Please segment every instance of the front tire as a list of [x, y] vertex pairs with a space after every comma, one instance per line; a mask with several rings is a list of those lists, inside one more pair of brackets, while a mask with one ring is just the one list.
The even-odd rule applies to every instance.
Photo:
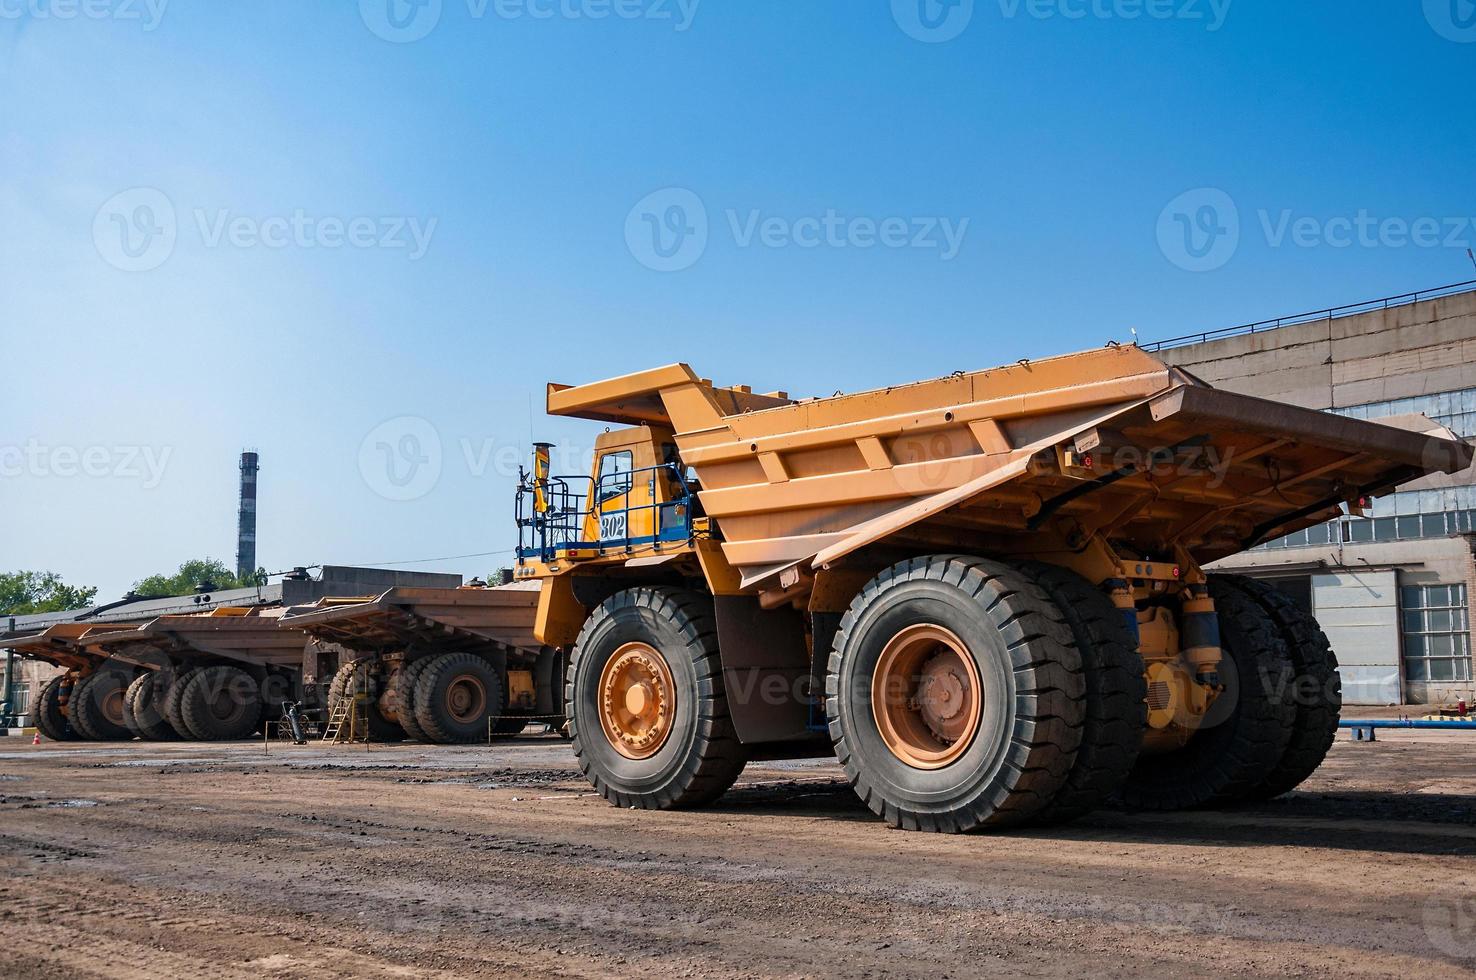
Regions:
[[606, 600], [586, 621], [573, 650], [566, 689], [570, 734], [579, 766], [593, 786], [615, 806], [662, 810], [702, 806], [717, 799], [730, 788], [746, 764], [747, 753], [735, 734], [728, 708], [711, 598], [668, 586], [625, 590]]
[[894, 827], [937, 832], [958, 832], [1023, 824], [1043, 811], [1064, 787], [1076, 757], [1085, 717], [1083, 665], [1068, 626], [1047, 593], [1017, 570], [1000, 562], [962, 556], [941, 555], [909, 560], [887, 569], [867, 584], [844, 615], [828, 663], [826, 694], [830, 731], [837, 754], [862, 802]]
[[80, 735], [71, 728], [67, 716], [63, 713], [60, 703], [60, 688], [67, 675], [63, 674], [52, 678], [43, 685], [37, 697], [37, 705], [34, 715], [35, 726], [42, 735], [48, 739], [59, 742], [79, 740]]
[[132, 679], [131, 675], [113, 667], [103, 666], [74, 686], [68, 705], [69, 715], [74, 728], [86, 738], [97, 741], [131, 740], [134, 736], [127, 726], [124, 708], [126, 690]]
[[435, 657], [424, 667], [415, 683], [414, 696], [416, 724], [427, 739], [442, 744], [468, 744], [487, 740], [492, 722], [500, 716], [504, 697], [502, 682], [497, 670], [485, 658], [469, 653], [452, 653]]

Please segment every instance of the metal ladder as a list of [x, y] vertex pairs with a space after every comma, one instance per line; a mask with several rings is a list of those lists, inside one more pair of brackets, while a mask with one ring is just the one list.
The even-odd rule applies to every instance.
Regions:
[[350, 743], [364, 740], [367, 736], [367, 696], [361, 693], [356, 693], [349, 698], [341, 701], [333, 710], [326, 726], [323, 731], [322, 740], [335, 744]]

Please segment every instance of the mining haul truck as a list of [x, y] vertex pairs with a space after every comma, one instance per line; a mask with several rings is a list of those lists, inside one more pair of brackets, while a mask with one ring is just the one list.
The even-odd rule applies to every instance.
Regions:
[[90, 642], [90, 635], [126, 628], [128, 624], [80, 622], [67, 622], [51, 625], [37, 633], [0, 637], [0, 646], [12, 649], [19, 655], [48, 663], [65, 671], [44, 683], [37, 696], [34, 715], [37, 731], [52, 741], [128, 739], [134, 734], [129, 725], [129, 688], [139, 673], [133, 665], [117, 663]]
[[358, 696], [365, 704], [364, 720], [369, 738], [382, 741], [409, 739], [437, 743], [468, 743], [515, 735], [535, 721], [560, 730], [565, 722], [561, 687], [565, 660], [560, 652], [537, 642], [532, 633], [538, 594], [537, 588], [516, 585], [499, 587], [471, 585], [454, 588], [395, 588], [373, 597], [325, 598], [314, 604], [289, 610], [281, 625], [304, 632], [318, 642], [309, 652], [303, 675], [310, 681], [331, 675], [326, 699], [331, 718], [341, 704]]
[[518, 491], [518, 581], [539, 584], [535, 640], [570, 653], [565, 696], [578, 763], [596, 789], [620, 807], [665, 808], [701, 805], [722, 795], [749, 760], [835, 755], [866, 806], [896, 827], [948, 832], [1065, 821], [1111, 800], [1139, 810], [1218, 806], [1272, 797], [1296, 787], [1319, 765], [1335, 734], [1341, 702], [1336, 660], [1318, 623], [1273, 588], [1237, 575], [1206, 573], [1205, 564], [1366, 505], [1369, 498], [1426, 473], [1462, 471], [1472, 463], [1472, 448], [1423, 416], [1377, 424], [1218, 390], [1133, 346], [1113, 347], [851, 395], [805, 400], [712, 385], [682, 363], [584, 386], [548, 386], [548, 413], [618, 425], [598, 436], [590, 475], [551, 476], [548, 445], [539, 445]]
[[109, 655], [114, 670], [132, 668], [136, 672], [126, 687], [125, 722], [128, 732], [144, 739], [218, 741], [246, 738], [279, 715], [284, 702], [301, 699], [300, 668], [308, 638], [303, 632], [279, 628], [282, 606], [220, 607], [205, 615], [166, 615], [136, 626], [92, 630], [86, 637], [88, 645]]

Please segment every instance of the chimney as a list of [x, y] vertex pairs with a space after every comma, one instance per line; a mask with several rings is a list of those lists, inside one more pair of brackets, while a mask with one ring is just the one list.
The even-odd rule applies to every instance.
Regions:
[[256, 550], [257, 476], [259, 466], [259, 457], [255, 451], [243, 451], [240, 458], [240, 482], [238, 522], [237, 575], [243, 581], [252, 580], [257, 569]]

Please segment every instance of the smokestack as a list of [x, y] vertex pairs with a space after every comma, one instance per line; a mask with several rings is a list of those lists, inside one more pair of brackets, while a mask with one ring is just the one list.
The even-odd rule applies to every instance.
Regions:
[[240, 484], [238, 520], [237, 577], [245, 582], [254, 576], [257, 569], [256, 550], [257, 475], [259, 467], [259, 457], [255, 451], [243, 451], [240, 458]]

